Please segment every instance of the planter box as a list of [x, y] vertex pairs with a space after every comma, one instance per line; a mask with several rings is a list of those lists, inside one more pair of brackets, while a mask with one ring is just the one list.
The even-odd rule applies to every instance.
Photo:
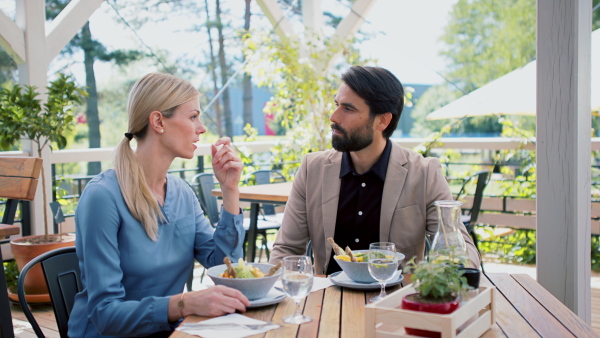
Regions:
[[478, 294], [460, 305], [458, 309], [450, 314], [444, 315], [412, 311], [401, 309], [402, 298], [408, 294], [416, 292], [411, 284], [366, 307], [366, 313], [365, 337], [415, 337], [405, 332], [404, 327], [442, 332], [442, 338], [451, 337], [479, 337], [484, 333], [495, 323], [494, 314], [494, 296], [495, 288], [480, 286]]

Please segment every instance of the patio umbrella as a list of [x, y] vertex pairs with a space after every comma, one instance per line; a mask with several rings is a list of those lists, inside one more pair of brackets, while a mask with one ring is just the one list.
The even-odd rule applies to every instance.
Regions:
[[[515, 70], [483, 86], [437, 110], [427, 115], [426, 120], [433, 120], [457, 118], [467, 116], [482, 116], [495, 114], [516, 115], [535, 115], [536, 111], [536, 61], [532, 61], [523, 67]], [[592, 56], [591, 61], [592, 65], [591, 74], [592, 80], [591, 91], [592, 111], [598, 112], [600, 108], [600, 29], [592, 32]]]

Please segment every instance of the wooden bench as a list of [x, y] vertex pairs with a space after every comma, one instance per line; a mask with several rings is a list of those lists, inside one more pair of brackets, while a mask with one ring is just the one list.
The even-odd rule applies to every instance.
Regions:
[[[6, 238], [20, 233], [20, 225], [13, 225], [15, 218], [18, 203], [23, 200], [30, 201], [34, 199], [35, 194], [42, 165], [42, 159], [30, 157], [0, 157], [0, 198], [7, 199], [0, 227], [0, 239]], [[3, 271], [0, 274], [0, 336], [5, 337], [14, 337], [10, 307], [8, 296], [5, 275]], [[3, 262], [1, 250], [0, 249], [0, 262]]]
[[[532, 199], [505, 197], [484, 197], [482, 203], [480, 212], [477, 223], [496, 226], [499, 234], [504, 231], [508, 234], [507, 228], [534, 230], [536, 229], [536, 200]], [[600, 202], [591, 202], [591, 234], [600, 235]], [[473, 199], [470, 195], [463, 200], [464, 203], [462, 207], [465, 209], [470, 209]]]

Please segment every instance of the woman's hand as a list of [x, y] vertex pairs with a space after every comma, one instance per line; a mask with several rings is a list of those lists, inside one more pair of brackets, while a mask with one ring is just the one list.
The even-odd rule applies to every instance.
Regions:
[[179, 311], [177, 304], [181, 295], [175, 295], [171, 297], [170, 306], [169, 317], [169, 321], [176, 321], [182, 316], [194, 315], [206, 317], [214, 317], [236, 312], [245, 312], [247, 306], [250, 306], [250, 301], [239, 291], [222, 285], [219, 285], [203, 290], [186, 293], [183, 298], [185, 306]]
[[231, 139], [228, 137], [221, 138], [211, 146], [212, 156], [213, 157], [212, 164], [215, 175], [221, 186], [221, 190], [233, 190], [238, 188], [238, 186], [243, 168], [243, 164], [241, 160], [237, 155], [231, 146]]

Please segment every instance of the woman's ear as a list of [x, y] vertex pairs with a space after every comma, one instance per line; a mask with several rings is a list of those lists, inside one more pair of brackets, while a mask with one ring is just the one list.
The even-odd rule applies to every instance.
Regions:
[[157, 133], [162, 134], [164, 131], [164, 117], [161, 112], [157, 111], [154, 111], [150, 113], [149, 119], [149, 123], [152, 130], [153, 130]]

